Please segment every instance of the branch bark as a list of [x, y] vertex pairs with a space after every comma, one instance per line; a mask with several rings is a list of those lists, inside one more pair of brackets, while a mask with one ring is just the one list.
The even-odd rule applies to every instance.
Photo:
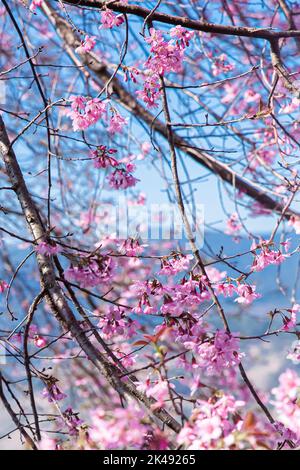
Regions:
[[[275, 38], [289, 38], [300, 37], [300, 30], [274, 31], [269, 28], [255, 28], [215, 24], [191, 19], [187, 17], [176, 16], [156, 11], [151, 15], [151, 21], [156, 21], [170, 25], [179, 25], [193, 30], [223, 35], [265, 39], [269, 40]], [[92, 9], [97, 9], [101, 10], [105, 5], [114, 12], [130, 14], [145, 19], [151, 14], [151, 10], [137, 5], [127, 5], [120, 1], [100, 1], [78, 0], [64, 0], [63, 3], [71, 5], [75, 7], [88, 7]]]

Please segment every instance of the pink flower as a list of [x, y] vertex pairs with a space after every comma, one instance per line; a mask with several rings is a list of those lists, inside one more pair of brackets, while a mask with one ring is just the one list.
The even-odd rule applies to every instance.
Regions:
[[107, 340], [116, 335], [121, 335], [125, 338], [129, 338], [135, 335], [137, 330], [140, 326], [138, 322], [127, 317], [126, 316], [124, 310], [117, 307], [110, 307], [107, 313], [101, 318], [99, 322], [99, 326], [104, 335]]
[[62, 392], [61, 391], [55, 383], [53, 384], [49, 384], [43, 389], [42, 394], [43, 398], [47, 398], [49, 403], [54, 403], [52, 402], [60, 401], [67, 397], [67, 395]]
[[47, 434], [43, 432], [41, 436], [41, 439], [38, 444], [38, 449], [41, 450], [57, 450], [57, 444], [55, 439], [50, 438]]
[[36, 252], [43, 255], [50, 256], [57, 255], [61, 250], [60, 246], [58, 246], [55, 242], [51, 241], [51, 244], [47, 242], [42, 242], [37, 245], [35, 249]]
[[127, 123], [128, 120], [127, 119], [122, 117], [118, 112], [114, 112], [110, 120], [110, 122], [108, 130], [111, 134], [119, 133], [122, 132], [123, 128]]
[[3, 280], [1, 280], [0, 283], [0, 293], [2, 293], [10, 286]]
[[290, 318], [285, 317], [284, 320], [284, 326], [281, 328], [285, 331], [287, 331], [291, 329], [296, 327], [297, 323], [297, 314], [300, 310], [300, 305], [298, 304], [294, 304], [294, 306], [290, 309], [286, 310], [291, 314], [290, 317]]
[[109, 177], [108, 176], [110, 188], [111, 187], [118, 190], [122, 189], [126, 189], [135, 186], [136, 184], [139, 180], [135, 178], [132, 174], [127, 172], [126, 169], [116, 169]]
[[75, 282], [79, 283], [80, 287], [86, 288], [89, 287], [94, 287], [103, 283], [105, 283], [111, 280], [114, 265], [111, 257], [105, 256], [100, 256], [102, 257], [85, 259], [80, 260], [78, 265], [69, 267], [64, 273], [65, 278], [71, 282]]
[[163, 259], [161, 263], [161, 268], [159, 272], [160, 275], [164, 275], [171, 276], [175, 275], [180, 272], [187, 270], [190, 264], [190, 262], [193, 257], [192, 255], [186, 255], [178, 254], [178, 255], [168, 259]]
[[37, 336], [34, 339], [34, 343], [38, 348], [42, 348], [46, 346], [46, 341], [43, 337]]
[[189, 45], [190, 40], [191, 40], [195, 33], [193, 31], [189, 31], [184, 28], [180, 25], [177, 25], [177, 26], [171, 29], [170, 32], [170, 37], [178, 39], [181, 43], [181, 47], [188, 47]]
[[170, 390], [171, 390], [175, 388], [174, 384], [170, 383], [169, 383], [165, 380], [158, 380], [153, 386], [152, 384], [148, 387], [146, 391], [146, 395], [149, 397], [154, 397], [156, 400], [156, 404], [152, 405], [152, 409], [156, 409], [160, 408], [164, 406], [166, 400], [169, 398], [170, 394]]
[[238, 215], [235, 213], [230, 216], [226, 223], [227, 228], [225, 232], [226, 233], [232, 235], [237, 235], [240, 231], [242, 227], [238, 220]]
[[43, 2], [43, 0], [32, 0], [32, 1], [29, 8], [31, 12], [35, 12], [37, 7], [41, 7]]
[[256, 293], [256, 286], [245, 284], [238, 284], [237, 288], [237, 292], [239, 295], [239, 297], [235, 299], [235, 303], [236, 302], [244, 304], [249, 304], [253, 302], [256, 299], [261, 297], [261, 295]]
[[91, 36], [86, 35], [84, 41], [81, 41], [81, 45], [76, 48], [75, 51], [77, 53], [89, 53], [95, 47], [96, 41], [95, 42], [96, 37], [95, 36], [89, 37]]
[[261, 99], [261, 96], [252, 89], [247, 89], [244, 94], [244, 98], [245, 102], [249, 103], [253, 102], [258, 101]]
[[[286, 260], [286, 258], [290, 255], [286, 254], [284, 256], [280, 250], [276, 251], [277, 250], [270, 250], [267, 246], [263, 246], [261, 250], [260, 254], [256, 255], [251, 268], [252, 271], [260, 271], [264, 269], [266, 267], [271, 264], [276, 264], [276, 265], [280, 264]], [[288, 240], [285, 244], [284, 242], [281, 244], [285, 245], [285, 250], [287, 246], [288, 248]]]
[[118, 150], [112, 149], [108, 149], [106, 146], [102, 145], [95, 150], [90, 151], [90, 157], [94, 160], [94, 164], [95, 168], [105, 168], [110, 167], [108, 166], [114, 167], [118, 166], [118, 162], [112, 155], [116, 154]]
[[171, 36], [178, 39], [174, 45], [174, 40], [165, 41], [162, 31], [157, 30], [153, 28], [150, 29], [150, 36], [144, 40], [150, 45], [150, 55], [145, 64], [145, 77], [143, 89], [136, 92], [137, 93], [149, 108], [158, 106], [157, 102], [161, 95], [160, 75], [164, 75], [168, 72], [181, 72], [184, 56], [184, 49], [189, 44], [189, 40], [193, 34], [178, 26], [171, 30]]
[[222, 448], [229, 448], [227, 443], [231, 444], [235, 442], [234, 434], [240, 429], [242, 423], [241, 419], [237, 419], [236, 414], [239, 408], [245, 405], [244, 402], [237, 401], [230, 395], [224, 395], [218, 399], [211, 398], [207, 401], [201, 400], [198, 401], [190, 419], [183, 427], [178, 436], [178, 443], [186, 446], [187, 450], [206, 449], [214, 449]]
[[299, 401], [300, 397], [299, 393], [300, 387], [300, 378], [294, 370], [288, 369], [279, 376], [279, 386], [272, 389], [272, 393], [274, 396], [274, 400], [270, 402], [274, 405], [278, 419], [283, 425], [287, 427], [297, 435], [297, 439], [300, 439], [300, 412]]
[[72, 120], [73, 127], [73, 131], [84, 130], [93, 124], [94, 124], [102, 117], [106, 110], [106, 102], [101, 102], [99, 98], [89, 99], [83, 96], [74, 96], [74, 95], [70, 97], [71, 106], [71, 110], [68, 111], [67, 114]]
[[145, 441], [149, 429], [149, 425], [145, 424], [145, 412], [138, 407], [134, 402], [129, 402], [125, 408], [117, 405], [112, 407], [111, 411], [97, 407], [92, 414], [92, 425], [89, 431], [90, 437], [101, 450], [115, 449], [141, 449]]
[[287, 359], [291, 360], [294, 364], [299, 364], [300, 362], [300, 340], [296, 341], [298, 342], [295, 342], [292, 350], [290, 350], [287, 356]]
[[232, 336], [225, 331], [217, 331], [214, 337], [213, 341], [207, 340], [203, 342], [199, 345], [195, 344], [194, 351], [198, 354], [194, 357], [198, 366], [205, 369], [208, 375], [213, 375], [221, 372], [226, 368], [236, 367], [240, 362], [244, 354], [239, 352], [239, 339]]
[[101, 23], [102, 23], [99, 29], [110, 29], [114, 27], [115, 26], [119, 27], [123, 22], [124, 24], [124, 19], [123, 15], [115, 15], [112, 10], [111, 10], [107, 8], [101, 12]]
[[229, 63], [227, 59], [227, 55], [223, 53], [220, 56], [213, 59], [212, 72], [214, 76], [216, 76], [222, 73], [226, 73], [234, 69], [234, 65]]
[[128, 256], [136, 256], [142, 253], [143, 249], [143, 246], [140, 245], [139, 240], [135, 239], [129, 238], [122, 243], [120, 247], [120, 252], [122, 252], [126, 254]]

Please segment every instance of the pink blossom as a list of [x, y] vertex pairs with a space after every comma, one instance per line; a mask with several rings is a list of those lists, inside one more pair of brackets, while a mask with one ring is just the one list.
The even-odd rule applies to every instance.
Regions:
[[35, 251], [40, 254], [48, 256], [54, 256], [61, 252], [61, 247], [54, 242], [52, 240], [51, 243], [45, 242], [41, 242], [36, 246]]
[[226, 73], [234, 69], [234, 65], [229, 63], [227, 57], [227, 55], [223, 53], [220, 56], [213, 59], [212, 72], [213, 75], [216, 76], [222, 73]]
[[294, 343], [293, 348], [288, 352], [287, 359], [291, 360], [294, 364], [300, 364], [300, 340], [298, 340], [298, 341]]
[[96, 37], [94, 36], [89, 37], [91, 36], [86, 35], [84, 40], [82, 42], [81, 40], [81, 45], [76, 48], [75, 51], [77, 53], [83, 54], [84, 53], [89, 53], [95, 47], [96, 41], [95, 42]]
[[39, 347], [37, 348], [42, 348], [46, 346], [47, 342], [46, 341], [42, 336], [36, 335], [34, 338], [34, 342], [35, 346]]
[[119, 133], [122, 132], [123, 128], [127, 123], [127, 119], [122, 117], [118, 112], [114, 112], [110, 120], [110, 122], [108, 130], [111, 134]]
[[170, 383], [165, 380], [158, 380], [154, 385], [152, 384], [147, 387], [146, 394], [148, 396], [150, 396], [156, 399], [156, 402], [154, 406], [152, 406], [152, 409], [156, 409], [160, 408], [164, 406], [164, 402], [170, 397], [170, 390], [174, 389], [175, 388], [174, 384]]
[[125, 407], [115, 406], [110, 412], [105, 409], [97, 408], [92, 412], [92, 425], [90, 431], [90, 437], [100, 449], [104, 450], [115, 449], [123, 449], [127, 450], [134, 449], [140, 449], [142, 448], [146, 438], [149, 426], [145, 422], [145, 413], [132, 401]]
[[193, 31], [189, 31], [180, 25], [177, 25], [177, 26], [171, 29], [170, 32], [170, 36], [179, 40], [181, 44], [181, 47], [188, 47], [189, 45], [190, 40], [191, 40], [195, 33]]
[[278, 387], [272, 389], [272, 393], [274, 396], [274, 400], [270, 402], [274, 405], [278, 419], [282, 424], [297, 434], [297, 439], [300, 439], [300, 408], [298, 403], [300, 397], [299, 393], [300, 387], [300, 378], [294, 370], [288, 369], [280, 375]]
[[256, 290], [256, 286], [245, 284], [238, 284], [237, 288], [237, 292], [239, 295], [239, 297], [235, 299], [235, 303], [236, 302], [244, 304], [249, 304], [253, 302], [256, 299], [261, 297], [261, 295], [255, 292]]
[[256, 255], [251, 268], [252, 271], [260, 271], [264, 269], [266, 267], [271, 264], [276, 264], [276, 265], [280, 264], [286, 260], [286, 258], [290, 255], [286, 254], [283, 254], [279, 249], [278, 251], [269, 249], [268, 246], [262, 246], [260, 254]]
[[66, 280], [79, 283], [80, 287], [86, 288], [89, 287], [94, 287], [102, 283], [105, 283], [111, 280], [114, 265], [111, 257], [106, 256], [102, 256], [97, 258], [82, 259], [78, 265], [74, 265], [69, 267], [64, 273]]
[[110, 29], [114, 27], [115, 26], [119, 27], [123, 22], [124, 24], [124, 19], [123, 15], [115, 15], [113, 11], [107, 8], [101, 12], [101, 24], [100, 29]]
[[43, 0], [32, 0], [29, 8], [31, 12], [35, 12], [37, 8], [37, 7], [41, 7], [43, 2]]
[[101, 145], [95, 150], [90, 151], [90, 157], [94, 160], [94, 164], [95, 168], [105, 168], [110, 167], [108, 166], [114, 167], [118, 166], [118, 162], [112, 155], [116, 154], [118, 150], [114, 149], [108, 149], [106, 145]]
[[175, 256], [172, 258], [167, 259], [163, 259], [161, 263], [161, 268], [159, 272], [159, 274], [164, 275], [171, 276], [175, 275], [180, 272], [184, 271], [189, 268], [190, 262], [190, 260], [194, 257], [191, 255], [184, 255], [180, 254], [180, 255]]
[[108, 176], [110, 188], [111, 187], [118, 190], [121, 189], [126, 189], [135, 186], [136, 184], [139, 180], [135, 178], [132, 174], [126, 171], [126, 169], [116, 169], [109, 177]]
[[122, 243], [120, 247], [120, 251], [124, 253], [128, 256], [136, 256], [142, 253], [143, 249], [143, 247], [144, 246], [140, 245], [139, 240], [130, 238], [128, 239], [127, 239]]
[[8, 290], [9, 285], [3, 280], [1, 280], [0, 283], [0, 293], [3, 293], [7, 288]]
[[51, 383], [53, 384], [47, 384], [47, 386], [43, 389], [42, 394], [43, 398], [47, 398], [49, 403], [54, 403], [52, 402], [60, 401], [67, 397], [67, 395], [62, 392], [61, 391], [55, 383]]
[[285, 317], [284, 320], [284, 325], [282, 329], [285, 331], [287, 331], [291, 329], [296, 327], [297, 323], [297, 313], [300, 312], [300, 305], [298, 304], [294, 304], [294, 306], [290, 309], [286, 310], [290, 313], [290, 317], [289, 318]]
[[160, 76], [164, 75], [168, 72], [180, 72], [182, 69], [185, 48], [189, 43], [192, 33], [188, 32], [182, 27], [172, 28], [170, 35], [178, 39], [174, 45], [174, 41], [165, 41], [162, 31], [157, 30], [153, 28], [150, 29], [150, 36], [144, 40], [150, 45], [150, 55], [145, 64], [145, 77], [143, 89], [136, 92], [146, 104], [149, 107], [157, 107], [157, 102], [161, 94]]
[[50, 438], [47, 434], [43, 432], [41, 435], [41, 439], [38, 443], [38, 449], [41, 450], [58, 450], [56, 439]]
[[[239, 339], [229, 334], [225, 331], [217, 331], [213, 339], [214, 340], [204, 340], [200, 345], [194, 344], [193, 349], [196, 354], [195, 358], [198, 366], [206, 370], [207, 374], [212, 375], [220, 373], [223, 369], [237, 366], [244, 354], [239, 352]], [[186, 347], [187, 343], [183, 343]]]
[[259, 101], [261, 98], [260, 94], [258, 93], [254, 90], [250, 88], [246, 90], [244, 94], [244, 98], [245, 102], [249, 103], [257, 101]]
[[231, 395], [224, 395], [219, 399], [211, 399], [207, 401], [199, 400], [196, 407], [193, 411], [191, 418], [183, 427], [178, 436], [178, 443], [185, 445], [188, 450], [228, 448], [227, 443], [231, 444], [235, 442], [234, 434], [240, 430], [242, 423], [240, 419], [234, 419], [237, 410], [244, 405], [244, 402], [235, 400]]
[[240, 231], [242, 227], [238, 220], [238, 214], [235, 213], [230, 216], [226, 223], [227, 228], [225, 232], [226, 233], [232, 235], [237, 235]]
[[92, 99], [82, 96], [76, 96], [72, 95], [69, 99], [71, 103], [71, 110], [68, 111], [67, 114], [72, 120], [73, 128], [74, 131], [83, 130], [94, 124], [102, 117], [106, 110], [106, 103], [101, 101], [97, 98]]
[[99, 321], [99, 325], [104, 335], [104, 337], [108, 339], [115, 335], [121, 335], [124, 337], [128, 338], [132, 337], [140, 326], [138, 322], [127, 317], [126, 316], [124, 310], [117, 307], [110, 307], [108, 311], [103, 316]]

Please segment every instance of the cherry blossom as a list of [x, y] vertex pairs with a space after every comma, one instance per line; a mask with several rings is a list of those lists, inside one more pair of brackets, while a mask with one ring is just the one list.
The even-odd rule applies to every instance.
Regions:
[[256, 293], [256, 286], [252, 285], [244, 284], [238, 284], [237, 289], [237, 293], [240, 295], [234, 301], [243, 304], [250, 304], [256, 299], [261, 297], [260, 293]]
[[75, 52], [80, 53], [88, 53], [93, 50], [96, 44], [96, 37], [94, 36], [89, 37], [91, 36], [86, 35], [80, 46], [78, 46], [75, 50]]
[[118, 133], [122, 132], [122, 131], [124, 127], [127, 123], [127, 119], [122, 117], [118, 112], [114, 112], [110, 120], [108, 131], [112, 134]]
[[30, 11], [35, 12], [37, 8], [42, 6], [43, 0], [32, 0], [30, 4], [30, 8], [29, 6]]
[[39, 242], [35, 249], [37, 253], [48, 256], [52, 256], [56, 255], [61, 252], [61, 247], [54, 242], [52, 240], [51, 243], [45, 242]]
[[9, 286], [6, 282], [7, 281], [1, 280], [0, 283], [0, 293], [1, 293], [5, 292], [6, 288], [7, 290]]
[[72, 119], [73, 129], [74, 131], [85, 130], [90, 126], [96, 123], [104, 114], [106, 110], [106, 103], [97, 98], [89, 99], [83, 96], [76, 96], [72, 95], [69, 99], [71, 103], [71, 110], [66, 113]]
[[62, 392], [55, 383], [50, 383], [52, 384], [47, 384], [47, 386], [43, 389], [42, 394], [43, 398], [47, 398], [47, 399], [49, 403], [53, 403], [64, 399], [68, 396]]
[[112, 10], [111, 10], [107, 8], [101, 12], [101, 24], [100, 28], [106, 29], [110, 29], [114, 27], [115, 26], [120, 26], [124, 21], [123, 15], [118, 15], [114, 14]]

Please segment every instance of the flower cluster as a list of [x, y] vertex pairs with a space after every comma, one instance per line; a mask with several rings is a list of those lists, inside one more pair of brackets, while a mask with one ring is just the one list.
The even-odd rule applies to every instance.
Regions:
[[101, 318], [99, 322], [99, 326], [104, 335], [107, 340], [113, 336], [120, 335], [124, 338], [129, 338], [135, 335], [137, 330], [140, 326], [138, 322], [134, 320], [132, 320], [126, 316], [124, 310], [118, 307], [111, 307], [106, 314]]
[[0, 293], [6, 292], [4, 291], [10, 286], [5, 282], [7, 281], [1, 280], [0, 281]]
[[110, 119], [108, 131], [110, 134], [121, 133], [124, 127], [127, 123], [128, 119], [127, 118], [123, 118], [117, 111], [113, 111], [112, 115]]
[[104, 169], [110, 167], [114, 167], [118, 166], [118, 162], [112, 155], [116, 154], [117, 150], [116, 149], [108, 148], [104, 145], [99, 145], [96, 150], [94, 150], [90, 151], [90, 156], [93, 160], [95, 168], [102, 168]]
[[282, 423], [296, 433], [298, 439], [300, 439], [300, 409], [299, 405], [300, 399], [300, 378], [295, 371], [288, 369], [279, 376], [279, 387], [273, 388], [272, 393], [275, 399], [271, 402], [274, 406], [278, 417], [281, 423]]
[[45, 388], [43, 389], [42, 394], [43, 398], [47, 398], [49, 403], [54, 403], [58, 401], [60, 401], [66, 398], [68, 396], [62, 392], [55, 383], [49, 382]]
[[101, 24], [100, 29], [110, 29], [116, 26], [117, 27], [124, 23], [124, 18], [122, 14], [118, 15], [114, 14], [114, 12], [108, 8], [105, 8], [101, 13]]
[[84, 288], [97, 286], [103, 283], [107, 283], [111, 280], [114, 266], [112, 258], [108, 256], [102, 256], [98, 255], [97, 257], [89, 258], [81, 258], [76, 266], [72, 265], [64, 272], [65, 279], [71, 282], [75, 282]]
[[[255, 255], [255, 257], [251, 269], [253, 271], [261, 271], [269, 265], [272, 264], [278, 265], [285, 261], [289, 254], [284, 254], [279, 250], [274, 250], [270, 249], [267, 242], [262, 242], [259, 246], [261, 249], [260, 253]], [[256, 249], [255, 245], [253, 249]]]
[[76, 96], [72, 95], [69, 100], [71, 103], [71, 110], [68, 111], [67, 114], [72, 120], [73, 128], [74, 131], [85, 130], [90, 126], [94, 124], [103, 116], [106, 111], [106, 103], [102, 101], [98, 98], [89, 99], [83, 96]]
[[43, 0], [32, 0], [29, 8], [31, 12], [35, 12], [37, 8], [37, 7], [41, 7], [43, 2]]
[[202, 327], [197, 324], [192, 327], [188, 335], [183, 335], [178, 337], [178, 340], [182, 342], [186, 349], [194, 351], [194, 367], [199, 367], [205, 369], [208, 375], [213, 375], [221, 373], [224, 369], [236, 367], [240, 362], [244, 354], [239, 351], [239, 339], [225, 331], [217, 331], [211, 339]]
[[40, 254], [44, 255], [49, 256], [57, 255], [61, 250], [60, 246], [58, 246], [55, 242], [51, 241], [51, 243], [45, 242], [41, 242], [36, 246], [35, 251]]
[[81, 45], [76, 48], [75, 51], [76, 52], [81, 54], [88, 53], [92, 50], [93, 50], [96, 44], [96, 40], [95, 42], [96, 37], [94, 36], [89, 37], [91, 36], [86, 35], [84, 40], [82, 42], [81, 40]]
[[235, 432], [239, 432], [243, 423], [237, 414], [238, 409], [244, 406], [244, 402], [235, 400], [233, 396], [229, 395], [224, 395], [220, 398], [212, 398], [207, 401], [202, 400], [198, 401], [197, 406], [194, 410], [190, 419], [184, 426], [180, 432], [177, 439], [179, 444], [185, 445], [188, 450], [223, 449], [227, 449], [234, 445], [235, 441]]
[[161, 88], [160, 77], [169, 72], [180, 72], [182, 69], [182, 64], [184, 56], [184, 51], [193, 35], [193, 33], [188, 31], [181, 27], [178, 26], [170, 30], [170, 35], [172, 39], [168, 41], [165, 40], [162, 31], [151, 28], [150, 31], [150, 37], [146, 38], [146, 42], [151, 46], [150, 51], [151, 55], [147, 60], [145, 64], [145, 73], [146, 77], [144, 83], [143, 90], [136, 92], [149, 107], [154, 107], [158, 106], [157, 101], [161, 95]]
[[139, 180], [132, 175], [132, 171], [134, 171], [135, 167], [136, 166], [131, 163], [125, 164], [125, 168], [120, 168], [116, 169], [113, 173], [110, 174], [108, 178], [110, 187], [118, 190], [122, 189], [126, 189], [135, 186], [136, 184]]
[[115, 406], [111, 413], [101, 408], [94, 409], [92, 416], [92, 426], [90, 430], [90, 437], [98, 448], [105, 450], [114, 449], [123, 449], [127, 450], [132, 449], [142, 449], [149, 427], [145, 422], [145, 414], [135, 403], [129, 402], [126, 408]]

